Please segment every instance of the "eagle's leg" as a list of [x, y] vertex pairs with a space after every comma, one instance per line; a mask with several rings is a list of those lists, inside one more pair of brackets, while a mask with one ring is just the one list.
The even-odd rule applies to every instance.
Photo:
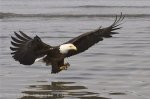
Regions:
[[63, 66], [60, 67], [61, 70], [67, 70], [67, 69], [70, 65], [65, 59], [64, 62]]

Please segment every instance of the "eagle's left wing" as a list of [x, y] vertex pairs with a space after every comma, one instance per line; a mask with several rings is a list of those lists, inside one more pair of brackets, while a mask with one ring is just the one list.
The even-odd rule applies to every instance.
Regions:
[[92, 46], [100, 41], [104, 40], [103, 39], [103, 38], [107, 38], [112, 37], [113, 34], [117, 34], [118, 33], [113, 30], [117, 30], [121, 28], [122, 27], [117, 27], [121, 24], [120, 23], [124, 18], [124, 16], [122, 14], [121, 12], [121, 14], [118, 18], [116, 15], [116, 18], [113, 24], [108, 27], [105, 28], [101, 28], [101, 26], [99, 29], [89, 32], [83, 34], [70, 40], [67, 42], [65, 43], [70, 43], [74, 44], [77, 48], [77, 51], [69, 51], [67, 55], [66, 56], [66, 57], [70, 57], [70, 56], [78, 54], [85, 51], [86, 50]]
[[33, 64], [36, 59], [45, 55], [46, 55], [49, 50], [50, 50], [51, 46], [46, 44], [43, 42], [42, 41], [38, 36], [36, 36], [33, 38], [32, 38], [28, 36], [24, 33], [22, 31], [18, 31], [21, 33], [19, 34], [15, 32], [14, 32], [16, 36], [17, 37], [11, 37], [12, 39], [11, 44], [14, 46], [9, 48], [14, 52], [10, 53], [14, 56], [13, 57], [15, 60], [20, 62], [20, 64], [29, 65]]

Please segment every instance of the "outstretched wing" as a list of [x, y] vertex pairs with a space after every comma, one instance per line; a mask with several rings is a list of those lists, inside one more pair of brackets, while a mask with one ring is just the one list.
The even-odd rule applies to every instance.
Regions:
[[32, 38], [28, 36], [24, 33], [21, 31], [18, 32], [21, 34], [19, 34], [15, 32], [14, 32], [16, 36], [17, 37], [11, 37], [12, 39], [11, 44], [14, 46], [9, 48], [14, 52], [10, 53], [14, 56], [13, 57], [15, 60], [20, 62], [20, 64], [29, 65], [33, 64], [35, 60], [36, 59], [43, 56], [47, 54], [47, 53], [51, 47], [51, 46], [46, 44], [43, 42], [42, 41], [38, 36], [36, 36], [33, 38]]
[[69, 51], [67, 55], [65, 56], [68, 57], [69, 57], [76, 54], [83, 52], [92, 46], [100, 41], [104, 40], [102, 39], [104, 38], [108, 38], [112, 37], [113, 34], [119, 34], [113, 30], [117, 30], [121, 28], [122, 27], [117, 27], [120, 26], [120, 22], [124, 19], [124, 17], [121, 12], [121, 15], [118, 17], [117, 15], [116, 18], [113, 24], [108, 27], [104, 28], [102, 28], [100, 27], [99, 29], [89, 32], [83, 34], [77, 37], [72, 39], [65, 43], [70, 43], [74, 44], [77, 48], [77, 51]]

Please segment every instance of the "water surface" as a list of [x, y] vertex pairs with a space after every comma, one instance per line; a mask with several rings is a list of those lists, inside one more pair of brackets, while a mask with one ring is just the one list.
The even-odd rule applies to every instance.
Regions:
[[[149, 99], [150, 87], [150, 50], [150, 1], [148, 0], [85, 0], [87, 1], [81, 0], [33, 0], [0, 0], [1, 9], [0, 10], [0, 55], [0, 98], [3, 99], [51, 99], [61, 98], [68, 99]], [[14, 31], [18, 31], [21, 30], [33, 37], [37, 35], [41, 37], [43, 41], [51, 45], [57, 45], [83, 33], [96, 29], [100, 26], [104, 27], [110, 25], [115, 20], [114, 16], [122, 12], [126, 17], [123, 22], [121, 30], [118, 30], [119, 33], [112, 38], [106, 39], [91, 48], [87, 51], [78, 55], [69, 58], [68, 60], [71, 65], [67, 71], [63, 71], [58, 74], [51, 74], [51, 67], [41, 63], [36, 63], [31, 66], [24, 66], [13, 60], [10, 54], [10, 41]]]

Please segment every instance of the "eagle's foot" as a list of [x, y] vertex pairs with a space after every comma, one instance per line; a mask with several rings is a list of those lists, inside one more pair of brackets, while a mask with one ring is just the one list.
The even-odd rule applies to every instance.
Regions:
[[65, 63], [64, 65], [59, 68], [62, 70], [67, 70], [67, 68], [71, 65], [69, 63]]

